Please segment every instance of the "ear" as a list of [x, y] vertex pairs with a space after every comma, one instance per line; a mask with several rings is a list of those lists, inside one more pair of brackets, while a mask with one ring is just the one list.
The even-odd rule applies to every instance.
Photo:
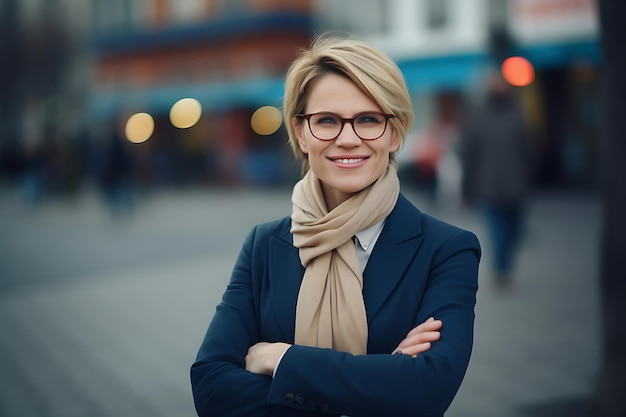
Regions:
[[398, 151], [400, 147], [401, 143], [401, 139], [399, 134], [396, 129], [391, 129], [390, 146], [390, 150], [389, 148], [390, 153], [394, 153]]
[[303, 126], [306, 124], [302, 122], [302, 120], [297, 118], [293, 118], [291, 122], [292, 122], [292, 126], [294, 133], [296, 137], [301, 150], [304, 154], [308, 154], [308, 144], [306, 138], [303, 137]]

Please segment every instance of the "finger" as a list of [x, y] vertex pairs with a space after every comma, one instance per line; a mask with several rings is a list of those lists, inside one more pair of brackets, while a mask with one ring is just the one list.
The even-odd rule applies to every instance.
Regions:
[[417, 344], [427, 342], [433, 342], [439, 340], [441, 335], [440, 331], [427, 331], [429, 332], [424, 332], [416, 335], [405, 338], [403, 342], [409, 345], [413, 344]]
[[409, 333], [410, 334], [414, 334], [421, 331], [437, 329], [442, 327], [442, 321], [440, 320], [436, 320], [433, 318], [429, 318], [429, 319], [417, 326], [412, 329]]
[[[398, 346], [395, 350], [400, 350], [403, 352], [408, 352], [415, 348], [415, 346], [419, 346], [423, 345], [427, 343], [433, 343], [440, 339], [438, 336], [434, 336], [427, 339], [419, 339], [403, 340]], [[418, 348], [418, 350], [420, 349], [422, 348]]]
[[431, 323], [435, 320], [432, 316], [426, 320], [413, 328], [412, 330], [414, 330], [422, 328], [425, 326], [429, 326], [427, 325]]
[[399, 350], [403, 350], [407, 348], [420, 343], [439, 341], [440, 335], [439, 330], [442, 326], [442, 321], [430, 317], [426, 321], [412, 329], [396, 348], [393, 353]]
[[411, 330], [407, 335], [407, 337], [408, 337], [421, 333], [431, 331], [436, 331], [441, 329], [442, 325], [442, 321], [440, 320], [435, 320], [431, 321], [428, 321], [421, 324]]
[[245, 363], [245, 369], [252, 371], [255, 367], [255, 362], [260, 355], [259, 354], [260, 350], [263, 346], [267, 344], [266, 342], [259, 342], [249, 348], [246, 355], [244, 359]]
[[423, 333], [410, 337], [408, 337], [401, 341], [396, 350], [400, 350], [405, 351], [407, 348], [424, 343], [430, 342], [434, 342], [440, 339], [440, 332], [426, 332], [428, 333]]
[[410, 349], [406, 352], [412, 356], [416, 356], [427, 351], [432, 347], [432, 343], [428, 342], [427, 342], [416, 345], [415, 345]]

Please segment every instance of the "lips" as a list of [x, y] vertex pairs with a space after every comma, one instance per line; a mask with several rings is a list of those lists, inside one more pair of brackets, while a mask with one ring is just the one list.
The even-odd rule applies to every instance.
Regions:
[[350, 164], [357, 164], [363, 162], [363, 161], [368, 158], [359, 156], [347, 157], [342, 156], [340, 157], [329, 157], [330, 160], [336, 163], [349, 165]]
[[364, 160], [364, 158], [349, 158], [351, 159], [345, 158], [340, 158], [338, 159], [334, 159], [334, 162], [345, 164], [354, 164], [360, 162]]
[[340, 156], [336, 156], [328, 157], [328, 160], [336, 167], [342, 169], [355, 169], [359, 168], [364, 165], [368, 158], [367, 156], [347, 155]]

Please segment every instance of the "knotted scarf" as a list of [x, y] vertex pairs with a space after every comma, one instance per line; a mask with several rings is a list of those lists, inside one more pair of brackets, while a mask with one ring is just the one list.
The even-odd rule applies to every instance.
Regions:
[[385, 219], [395, 206], [399, 193], [399, 182], [395, 165], [392, 161], [383, 175], [370, 186], [355, 194], [331, 211], [327, 210], [319, 178], [310, 169], [294, 187], [292, 197], [292, 232], [295, 246], [299, 248], [299, 256], [305, 272], [300, 288], [296, 306], [295, 343], [302, 345], [329, 348], [354, 354], [366, 354], [368, 333], [366, 312], [362, 293], [363, 279], [352, 237], [358, 232], [368, 228]]

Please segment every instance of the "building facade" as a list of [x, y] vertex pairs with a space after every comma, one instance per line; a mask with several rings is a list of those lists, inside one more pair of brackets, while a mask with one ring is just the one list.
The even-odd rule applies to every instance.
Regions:
[[[97, 147], [118, 134], [124, 121], [133, 113], [147, 112], [155, 119], [154, 131], [149, 140], [131, 148], [140, 180], [149, 183], [200, 182], [270, 184], [294, 181], [299, 169], [291, 157], [284, 128], [269, 136], [257, 135], [249, 125], [253, 111], [264, 105], [280, 106], [285, 72], [299, 47], [306, 45], [314, 34], [329, 30], [348, 31], [373, 43], [396, 59], [405, 76], [415, 108], [415, 123], [408, 142], [398, 159], [410, 163], [415, 157], [419, 137], [442, 116], [454, 126], [465, 100], [481, 89], [480, 76], [487, 66], [497, 64], [505, 55], [518, 54], [530, 59], [537, 73], [533, 84], [520, 88], [539, 158], [537, 182], [547, 185], [589, 185], [595, 182], [595, 153], [598, 141], [598, 101], [599, 56], [597, 10], [593, 0], [81, 0], [5, 0], [0, 7], [3, 35], [0, 44], [4, 56], [14, 57], [3, 64], [0, 156], [3, 173], [20, 170], [21, 165], [46, 143], [62, 150], [46, 157], [47, 163], [65, 169], [75, 163], [66, 163], [62, 145], [88, 136], [92, 154], [99, 155]], [[169, 110], [176, 101], [190, 96], [202, 103], [202, 119], [192, 127], [178, 130], [169, 121]], [[87, 170], [97, 171], [100, 161], [82, 160]]]
[[[598, 89], [600, 57], [596, 0], [347, 0], [341, 1], [317, 0], [315, 12], [322, 30], [341, 30], [355, 33], [386, 51], [400, 64], [413, 98], [416, 119], [414, 137], [430, 129], [434, 120], [444, 117], [455, 123], [462, 105], [467, 98], [480, 93], [482, 75], [490, 68], [499, 70], [499, 65], [506, 56], [521, 55], [532, 63], [536, 72], [534, 83], [520, 89], [537, 153], [537, 182], [541, 185], [594, 185], [596, 180], [596, 151], [599, 133], [598, 118], [599, 106]], [[401, 161], [411, 161], [422, 148], [418, 141], [416, 148], [409, 142], [400, 156]]]
[[[240, 1], [208, 0], [154, 0], [150, 2], [99, 0], [94, 3], [95, 40], [94, 49], [94, 88], [90, 114], [96, 125], [110, 125], [113, 120], [124, 120], [132, 113], [147, 112], [155, 118], [155, 128], [152, 137], [136, 149], [140, 175], [144, 180], [171, 183], [202, 181], [229, 183], [275, 184], [290, 179], [296, 167], [285, 143], [284, 128], [269, 137], [255, 134], [250, 125], [251, 114], [262, 105], [281, 106], [284, 75], [297, 50], [309, 42], [312, 32], [311, 1], [257, 0]], [[200, 101], [203, 110], [200, 122], [188, 129], [175, 129], [168, 120], [169, 111], [177, 100], [190, 97]], [[103, 128], [96, 131], [108, 135], [109, 130]]]
[[71, 151], [75, 144], [84, 122], [84, 105], [88, 99], [89, 61], [85, 54], [87, 43], [85, 35], [87, 28], [88, 4], [80, 0], [4, 0], [0, 5], [0, 93], [0, 184], [6, 180], [19, 182], [31, 194], [37, 194], [43, 183], [48, 182], [62, 188], [76, 185], [80, 163]]

